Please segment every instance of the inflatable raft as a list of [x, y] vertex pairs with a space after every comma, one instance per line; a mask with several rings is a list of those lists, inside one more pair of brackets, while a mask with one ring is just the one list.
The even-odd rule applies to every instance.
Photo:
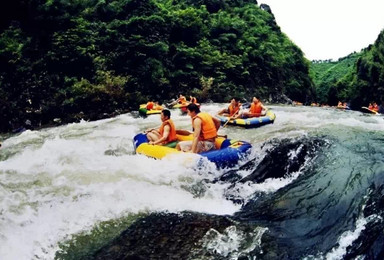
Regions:
[[[268, 124], [273, 123], [276, 117], [276, 116], [272, 111], [268, 110], [265, 116], [257, 117], [242, 119], [241, 118], [235, 119], [230, 119], [229, 117], [221, 116], [217, 115], [216, 118], [218, 118], [221, 122], [221, 124], [224, 124], [240, 126], [247, 128], [253, 128]], [[227, 123], [228, 119], [230, 121]]]
[[347, 106], [336, 106], [337, 109], [345, 110], [349, 110], [351, 109]]
[[[216, 150], [212, 150], [207, 152], [200, 153], [199, 156], [207, 158], [210, 161], [216, 164], [217, 167], [230, 167], [236, 165], [239, 161], [242, 158], [250, 152], [251, 144], [247, 142], [243, 141], [234, 140], [228, 139], [224, 137], [217, 137], [215, 142]], [[160, 145], [150, 145], [147, 138], [145, 134], [141, 133], [135, 136], [133, 140], [134, 142], [134, 148], [136, 153], [141, 154], [158, 159], [161, 159], [169, 155], [174, 154], [183, 154], [187, 157], [192, 155], [195, 156], [195, 154], [187, 153], [182, 152], [175, 149], [177, 142], [182, 141], [188, 140], [192, 140], [193, 136], [192, 135], [177, 135], [177, 141], [168, 144], [164, 146]]]
[[362, 112], [367, 113], [375, 114], [376, 115], [380, 115], [378, 112], [367, 107], [363, 107], [361, 108]]
[[[180, 109], [182, 113], [187, 113], [187, 106], [191, 103], [184, 103], [182, 104], [177, 104], [172, 107], [174, 109], [180, 108], [178, 109]], [[198, 103], [195, 104], [200, 108], [200, 104]]]
[[157, 114], [161, 114], [161, 111], [163, 110], [157, 110], [153, 109], [149, 110], [146, 108], [146, 104], [141, 104], [139, 108], [139, 113], [143, 115], [150, 115]]

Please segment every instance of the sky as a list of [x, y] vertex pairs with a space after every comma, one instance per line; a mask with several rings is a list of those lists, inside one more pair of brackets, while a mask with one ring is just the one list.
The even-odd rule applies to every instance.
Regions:
[[257, 0], [259, 5], [264, 3], [269, 5], [281, 30], [303, 51], [307, 59], [312, 60], [336, 59], [347, 56], [355, 51], [357, 52], [375, 42], [379, 34], [384, 28], [384, 0], [288, 0]]

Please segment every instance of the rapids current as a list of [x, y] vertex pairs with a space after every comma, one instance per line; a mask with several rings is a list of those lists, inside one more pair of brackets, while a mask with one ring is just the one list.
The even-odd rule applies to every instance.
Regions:
[[[88, 259], [136, 221], [152, 214], [152, 219], [174, 219], [175, 215], [184, 212], [228, 217], [240, 225], [229, 225], [223, 232], [211, 227], [201, 242], [202, 248], [190, 255], [190, 259], [383, 259], [384, 229], [384, 118], [355, 111], [344, 111], [331, 108], [299, 107], [270, 105], [276, 116], [275, 123], [253, 129], [228, 126], [219, 130], [219, 134], [227, 134], [228, 138], [249, 141], [253, 147], [250, 155], [236, 167], [220, 169], [208, 162], [198, 167], [173, 158], [158, 160], [134, 154], [132, 140], [134, 135], [148, 128], [160, 125], [160, 117], [156, 114], [143, 119], [134, 113], [121, 115], [114, 118], [92, 122], [83, 122], [35, 131], [28, 131], [12, 136], [0, 136], [4, 141], [0, 153], [0, 259]], [[190, 129], [191, 122], [189, 117], [172, 109], [172, 117], [177, 128]], [[202, 110], [213, 114], [226, 104], [202, 104]], [[170, 214], [156, 217], [158, 213]]]

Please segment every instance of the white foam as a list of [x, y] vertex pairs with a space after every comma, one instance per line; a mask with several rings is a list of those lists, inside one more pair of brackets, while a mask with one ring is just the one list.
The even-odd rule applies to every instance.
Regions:
[[267, 228], [257, 227], [254, 231], [247, 234], [241, 230], [237, 230], [236, 226], [229, 226], [221, 233], [214, 229], [210, 229], [207, 233], [202, 240], [203, 242], [203, 246], [209, 251], [215, 254], [217, 254], [228, 259], [238, 259], [242, 254], [246, 255], [257, 248], [261, 248], [261, 238], [264, 233], [268, 230]]
[[331, 250], [331, 252], [327, 253], [325, 257], [326, 259], [331, 260], [343, 259], [343, 256], [346, 254], [348, 246], [352, 245], [353, 242], [359, 237], [361, 233], [365, 228], [367, 223], [377, 218], [379, 216], [373, 215], [367, 218], [361, 217], [356, 221], [356, 225], [355, 229], [351, 231], [347, 231], [342, 234], [338, 240], [338, 245]]
[[[282, 179], [269, 179], [261, 184], [242, 183], [236, 185], [233, 190], [228, 191], [229, 183], [206, 184], [204, 180], [213, 180], [221, 175], [225, 170], [217, 170], [213, 164], [205, 161], [198, 170], [192, 166], [194, 162], [172, 157], [161, 160], [156, 160], [140, 155], [134, 155], [132, 141], [134, 135], [148, 128], [160, 125], [160, 117], [155, 115], [144, 118], [135, 118], [128, 114], [114, 118], [90, 122], [82, 122], [36, 131], [27, 131], [5, 140], [1, 151], [8, 155], [0, 163], [0, 206], [1, 210], [0, 227], [0, 251], [1, 259], [53, 259], [59, 242], [69, 238], [74, 234], [89, 230], [102, 221], [144, 212], [146, 213], [158, 211], [180, 212], [186, 210], [215, 214], [234, 214], [241, 206], [225, 199], [228, 192], [232, 192], [246, 201], [256, 192], [273, 192], [287, 185], [296, 179], [300, 171]], [[253, 145], [251, 158], [263, 158], [260, 147], [266, 140], [307, 135], [311, 131], [336, 124], [339, 120], [329, 111], [272, 106], [277, 116], [275, 123], [261, 128], [245, 130], [239, 127], [220, 129], [220, 133], [227, 134], [229, 138], [250, 141]], [[346, 127], [358, 127], [366, 129], [381, 129], [383, 123], [376, 119], [366, 122], [356, 115], [351, 118], [346, 117], [339, 121]], [[191, 119], [172, 109], [172, 116], [178, 128], [190, 129]], [[228, 104], [203, 104], [202, 110], [213, 114]], [[252, 172], [243, 170], [240, 174], [244, 176]]]

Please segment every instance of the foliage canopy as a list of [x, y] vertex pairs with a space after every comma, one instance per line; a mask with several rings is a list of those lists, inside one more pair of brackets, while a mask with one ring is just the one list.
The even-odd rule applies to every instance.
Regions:
[[[3, 10], [4, 14], [0, 24], [0, 109], [1, 131], [8, 131], [27, 119], [47, 124], [57, 117], [70, 122], [80, 113], [91, 119], [96, 119], [106, 113], [136, 109], [140, 103], [153, 99], [161, 101], [170, 99], [178, 93], [194, 94], [203, 102], [209, 99], [216, 101], [227, 101], [234, 95], [248, 100], [255, 95], [270, 101], [280, 101], [283, 95], [295, 100], [307, 100], [313, 95], [312, 82], [309, 76], [309, 62], [303, 57], [303, 53], [282, 33], [269, 9], [259, 7], [256, 1], [241, 0], [50, 0], [15, 0], [8, 10]], [[204, 87], [201, 79], [213, 79], [209, 89]]]

